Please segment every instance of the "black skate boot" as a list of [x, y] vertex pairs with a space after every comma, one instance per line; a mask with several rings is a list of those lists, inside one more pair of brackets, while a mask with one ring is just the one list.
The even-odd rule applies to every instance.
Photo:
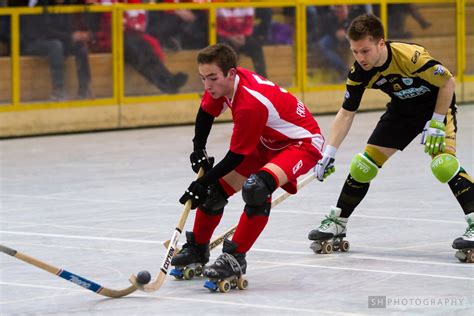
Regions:
[[348, 241], [343, 239], [346, 237], [346, 232], [347, 218], [340, 218], [341, 210], [342, 209], [332, 206], [329, 215], [323, 220], [318, 228], [311, 231], [308, 236], [308, 239], [315, 241], [309, 246], [314, 252], [319, 254], [321, 253], [328, 254], [335, 250], [339, 250], [346, 253], [349, 249], [350, 245]]
[[474, 263], [474, 212], [466, 215], [466, 219], [468, 226], [464, 234], [460, 237], [456, 238], [453, 242], [452, 247], [458, 250], [455, 255], [458, 260], [462, 262]]
[[186, 232], [186, 236], [187, 242], [183, 245], [183, 249], [171, 260], [171, 265], [176, 266], [170, 271], [170, 275], [171, 275], [178, 279], [182, 279], [184, 276], [184, 279], [189, 280], [196, 276], [200, 276], [202, 273], [204, 265], [209, 261], [210, 254], [209, 249], [209, 243], [201, 245], [202, 244], [196, 244], [193, 232]]
[[225, 238], [223, 248], [223, 252], [212, 265], [205, 267], [203, 275], [210, 279], [205, 282], [204, 287], [209, 289], [210, 291], [214, 291], [218, 290], [223, 293], [227, 292], [232, 288], [238, 288], [242, 290], [246, 288], [249, 282], [242, 276], [246, 273], [247, 264], [245, 259], [246, 253], [236, 253], [237, 244]]

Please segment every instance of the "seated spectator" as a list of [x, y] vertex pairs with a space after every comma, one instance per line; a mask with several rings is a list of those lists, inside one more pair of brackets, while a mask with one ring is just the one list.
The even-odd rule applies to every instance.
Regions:
[[76, 69], [79, 85], [77, 94], [77, 98], [82, 99], [91, 97], [90, 82], [91, 80], [87, 41], [91, 38], [88, 32], [75, 30], [73, 26], [73, 19], [72, 15], [66, 14], [52, 14], [48, 12], [48, 6], [63, 4], [69, 4], [69, 1], [57, 0], [30, 0], [29, 5], [32, 6], [36, 5], [44, 7], [44, 12], [39, 15], [35, 15], [21, 16], [20, 20], [21, 40], [21, 52], [25, 55], [35, 55], [45, 57], [49, 63], [53, 90], [50, 95], [51, 100], [56, 101], [66, 100], [65, 83], [65, 56], [74, 55], [76, 63]]
[[374, 14], [374, 5], [350, 5], [349, 8], [349, 20], [351, 21], [358, 16], [364, 14]]
[[257, 8], [255, 11], [255, 18], [260, 22], [254, 26], [253, 37], [257, 39], [261, 43], [267, 43], [270, 32], [272, 25], [273, 13], [273, 9], [269, 8]]
[[[160, 44], [157, 39], [145, 32], [146, 24], [146, 15], [144, 10], [126, 10], [124, 17], [124, 61], [130, 65], [150, 82], [163, 92], [168, 93], [177, 93], [180, 88], [186, 83], [188, 76], [187, 74], [180, 72], [173, 74], [168, 70], [164, 64], [164, 56]], [[111, 13], [105, 13], [101, 15], [99, 20], [93, 23], [96, 30], [92, 47], [95, 52], [110, 52], [112, 44], [111, 35]], [[115, 3], [140, 3], [140, 0], [88, 0], [103, 5], [109, 5]]]
[[346, 31], [349, 24], [348, 14], [349, 12], [347, 5], [337, 5], [335, 6], [330, 6], [328, 11], [320, 15], [319, 25], [321, 32], [321, 36], [318, 43], [319, 52], [325, 59], [337, 72], [341, 80], [345, 79], [349, 68], [345, 60], [345, 55], [338, 52], [342, 50], [341, 47], [347, 46]]
[[228, 44], [234, 48], [237, 53], [242, 53], [248, 55], [252, 60], [254, 66], [255, 72], [266, 78], [266, 66], [261, 42], [253, 36], [254, 26], [254, 20], [255, 8], [218, 8], [216, 13], [217, 17], [217, 30], [218, 42], [223, 42]]
[[[183, 49], [198, 49], [203, 48], [208, 45], [208, 14], [207, 10], [194, 10], [183, 9], [179, 10], [172, 10], [164, 11], [160, 10], [152, 11], [148, 11], [148, 19], [147, 32], [159, 40], [163, 47], [175, 51]], [[164, 0], [156, 2], [169, 2], [173, 3], [180, 2], [202, 2], [202, 0]]]
[[10, 31], [11, 33], [10, 24], [10, 16], [0, 16], [0, 56], [6, 56], [10, 55]]

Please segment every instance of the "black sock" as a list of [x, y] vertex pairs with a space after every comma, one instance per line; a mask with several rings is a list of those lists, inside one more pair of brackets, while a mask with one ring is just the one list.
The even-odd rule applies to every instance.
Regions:
[[469, 176], [463, 168], [461, 168], [457, 175], [452, 179], [448, 183], [451, 190], [461, 206], [463, 210], [466, 215], [474, 211], [474, 187], [472, 178]]
[[359, 182], [352, 178], [350, 174], [349, 174], [345, 182], [341, 192], [337, 203], [337, 207], [342, 208], [341, 217], [348, 218], [352, 213], [357, 206], [363, 199], [368, 191], [370, 183], [363, 183]]

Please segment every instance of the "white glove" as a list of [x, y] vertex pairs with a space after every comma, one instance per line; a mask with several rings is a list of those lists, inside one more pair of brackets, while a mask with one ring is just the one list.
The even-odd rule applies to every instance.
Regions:
[[337, 151], [337, 148], [330, 145], [327, 145], [323, 153], [323, 157], [319, 160], [317, 164], [313, 169], [314, 175], [318, 180], [322, 182], [326, 177], [335, 172], [335, 164], [334, 166], [335, 159], [335, 155]]

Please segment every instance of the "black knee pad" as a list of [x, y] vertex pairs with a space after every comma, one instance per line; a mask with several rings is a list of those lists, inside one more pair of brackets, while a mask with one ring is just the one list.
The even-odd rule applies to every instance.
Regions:
[[271, 195], [276, 188], [276, 184], [274, 179], [272, 175], [267, 172], [263, 171], [259, 171], [255, 174], [252, 174], [245, 182], [242, 189], [242, 196], [244, 201], [249, 205], [262, 205], [265, 201], [271, 197]]
[[252, 205], [246, 204], [244, 210], [245, 213], [250, 217], [254, 215], [267, 216], [271, 215], [270, 214], [271, 207], [271, 203], [267, 201], [260, 205]]
[[265, 171], [259, 171], [255, 174], [252, 174], [246, 181], [243, 186], [242, 190], [242, 194], [244, 202], [246, 202], [245, 211], [248, 216], [255, 215], [263, 215], [268, 216], [270, 212], [271, 203], [268, 202], [273, 192], [276, 188], [276, 184], [274, 179], [272, 175]]
[[208, 188], [208, 192], [209, 194], [205, 202], [201, 205], [200, 209], [205, 213], [209, 215], [219, 215], [223, 213], [224, 208], [228, 202], [228, 196], [220, 184], [216, 183], [217, 184], [211, 184]]

